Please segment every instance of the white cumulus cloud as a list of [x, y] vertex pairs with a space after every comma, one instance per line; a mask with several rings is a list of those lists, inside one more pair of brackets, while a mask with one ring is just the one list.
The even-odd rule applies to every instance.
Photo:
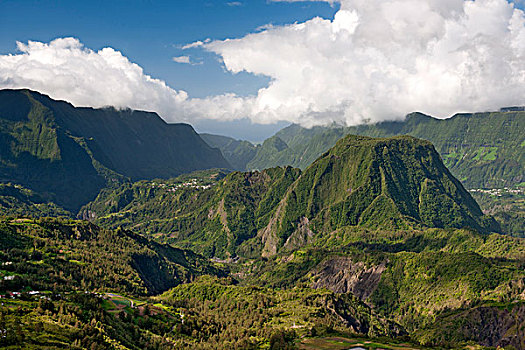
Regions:
[[145, 74], [140, 66], [131, 62], [119, 52], [109, 47], [96, 51], [85, 48], [76, 38], [60, 38], [47, 43], [30, 41], [26, 44], [17, 43], [20, 54], [0, 56], [0, 88], [30, 88], [49, 95], [53, 98], [66, 100], [77, 106], [85, 106], [100, 107], [104, 106], [127, 107], [158, 112], [168, 120], [182, 120], [184, 115], [182, 108], [188, 97], [186, 92], [173, 90], [161, 80], [153, 78]]
[[200, 61], [194, 61], [188, 56], [174, 56], [176, 57], [172, 57], [172, 60], [177, 63], [193, 65], [199, 65], [203, 63]]
[[177, 57], [173, 57], [172, 59], [174, 62], [186, 64], [191, 64], [189, 56], [175, 56]]
[[[0, 56], [0, 87], [31, 88], [77, 105], [98, 107], [108, 105], [157, 111], [166, 121], [191, 121], [200, 118], [227, 120], [247, 118], [259, 123], [270, 123], [282, 120], [300, 123], [307, 126], [336, 121], [350, 125], [400, 118], [411, 111], [419, 111], [439, 117], [447, 117], [456, 112], [494, 110], [504, 106], [525, 105], [525, 14], [505, 0], [339, 0], [340, 7], [333, 19], [314, 18], [304, 22], [281, 26], [269, 26], [240, 38], [215, 41], [207, 39], [186, 45], [183, 49], [205, 49], [217, 54], [231, 73], [245, 72], [271, 77], [270, 83], [253, 96], [243, 97], [228, 93], [201, 99], [189, 98], [186, 92], [172, 89], [161, 80], [152, 78], [118, 51], [108, 47], [97, 51], [86, 48], [75, 38], [57, 39], [49, 43], [32, 42], [18, 43], [19, 53]], [[191, 63], [189, 56], [174, 57], [175, 62]]]
[[[333, 20], [317, 18], [305, 22], [273, 28], [241, 38], [207, 43], [204, 47], [220, 56], [228, 70], [234, 73], [243, 71], [272, 77], [270, 84], [249, 101], [251, 118], [265, 121], [283, 119], [310, 125], [334, 121], [350, 124], [398, 118], [412, 111], [420, 111], [439, 117], [446, 117], [456, 112], [491, 110], [510, 105], [525, 104], [525, 14], [505, 0], [342, 0]], [[247, 112], [241, 108], [240, 114]]]

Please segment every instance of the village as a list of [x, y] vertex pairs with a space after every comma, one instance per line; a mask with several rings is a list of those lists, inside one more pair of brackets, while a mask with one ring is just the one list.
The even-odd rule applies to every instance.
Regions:
[[511, 188], [506, 187], [502, 188], [482, 189], [470, 189], [469, 192], [476, 193], [488, 194], [488, 195], [501, 197], [505, 195], [521, 195], [525, 194], [525, 189], [523, 188]]
[[175, 192], [180, 189], [186, 188], [190, 188], [203, 190], [211, 188], [214, 185], [210, 184], [202, 184], [196, 179], [192, 179], [186, 182], [175, 184], [171, 184], [152, 182], [151, 184], [151, 188], [158, 188], [167, 189], [167, 191], [171, 192]]

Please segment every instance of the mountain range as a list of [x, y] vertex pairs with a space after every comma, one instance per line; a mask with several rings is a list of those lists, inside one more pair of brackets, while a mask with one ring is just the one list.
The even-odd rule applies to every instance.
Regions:
[[450, 173], [430, 142], [406, 136], [385, 139], [348, 135], [303, 171], [296, 168], [280, 167], [246, 173], [236, 172], [230, 174], [210, 188], [178, 187], [168, 184], [159, 189], [149, 182], [122, 185], [114, 190], [101, 193], [97, 199], [83, 208], [83, 216], [107, 227], [128, 227], [146, 234], [163, 234], [179, 246], [195, 249], [208, 257], [273, 255], [282, 250], [292, 250], [317, 240], [324, 240], [328, 234], [349, 228], [360, 228], [390, 230], [405, 230], [417, 228], [457, 228], [470, 227], [482, 232], [499, 231], [497, 223], [489, 217], [484, 216], [475, 200]]
[[[523, 112], [516, 108], [494, 113], [459, 115], [445, 121], [411, 113], [404, 121], [345, 128], [335, 126], [307, 129], [293, 125], [257, 146], [218, 135], [199, 135], [187, 124], [166, 124], [154, 113], [127, 110], [79, 108], [29, 90], [1, 90], [0, 99], [0, 347], [36, 349], [342, 349], [360, 347], [376, 349], [485, 348], [525, 349], [525, 239], [504, 234], [509, 227], [523, 228], [505, 213], [522, 207], [518, 194], [523, 178]], [[492, 210], [483, 212], [473, 195], [485, 201], [489, 195]]]
[[129, 110], [77, 108], [66, 102], [53, 100], [46, 96], [30, 90], [0, 90], [0, 181], [16, 183], [35, 191], [59, 205], [73, 211], [94, 198], [102, 188], [120, 183], [127, 178], [132, 180], [173, 177], [194, 170], [218, 167], [230, 167], [219, 151], [208, 146], [188, 124], [167, 124], [155, 113]]
[[408, 114], [402, 121], [393, 121], [349, 127], [334, 126], [306, 128], [296, 125], [291, 125], [283, 129], [260, 145], [256, 146], [228, 138], [204, 138], [211, 146], [220, 148], [228, 161], [239, 170], [265, 169], [271, 167], [288, 165], [304, 169], [345, 135], [351, 134], [375, 137], [390, 137], [400, 135], [409, 135], [432, 142], [443, 159], [445, 164], [458, 179], [468, 188], [500, 188], [522, 184], [525, 180], [525, 157], [523, 152], [525, 145], [525, 113], [522, 108], [506, 108], [499, 112], [464, 114], [459, 114], [447, 119], [438, 119], [419, 113]]

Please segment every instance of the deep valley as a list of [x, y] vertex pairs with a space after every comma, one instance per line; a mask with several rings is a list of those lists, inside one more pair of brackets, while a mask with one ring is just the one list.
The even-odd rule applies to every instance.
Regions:
[[348, 127], [287, 127], [259, 146], [215, 135], [198, 135], [189, 124], [166, 125], [155, 113], [128, 110], [77, 108], [30, 90], [1, 90], [0, 95], [0, 313], [0, 346], [9, 349], [330, 349], [364, 348], [369, 349], [486, 348], [525, 349], [525, 312], [524, 157], [525, 113], [517, 110], [456, 116], [443, 121], [413, 113], [403, 121]]

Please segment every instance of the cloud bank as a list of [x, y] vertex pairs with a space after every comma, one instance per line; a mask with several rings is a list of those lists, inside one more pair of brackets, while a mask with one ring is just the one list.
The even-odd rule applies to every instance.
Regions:
[[233, 120], [247, 117], [258, 123], [270, 123], [281, 120], [299, 123], [307, 126], [336, 122], [352, 125], [400, 118], [411, 111], [419, 111], [439, 117], [447, 117], [457, 112], [492, 110], [505, 106], [525, 104], [525, 14], [505, 0], [341, 0], [339, 9], [333, 19], [314, 18], [309, 21], [282, 26], [270, 26], [263, 30], [240, 38], [220, 41], [203, 41], [185, 45], [187, 49], [203, 48], [217, 54], [231, 73], [245, 72], [271, 77], [271, 82], [254, 96], [244, 97], [228, 94], [201, 99], [191, 99], [186, 92], [173, 90], [162, 81], [146, 75], [141, 68], [112, 48], [95, 51], [83, 47], [78, 40], [71, 38], [58, 39], [48, 43], [31, 42], [18, 45], [20, 54], [0, 56], [0, 87], [32, 88], [77, 105], [97, 107], [107, 105], [157, 111], [167, 121], [189, 121], [199, 118]]
[[66, 100], [77, 106], [88, 106], [97, 107], [112, 106], [155, 111], [164, 116], [169, 120], [171, 116], [181, 115], [181, 107], [188, 98], [186, 92], [173, 90], [161, 80], [153, 78], [145, 74], [140, 66], [131, 62], [119, 52], [111, 48], [104, 48], [98, 51], [94, 51], [86, 48], [75, 38], [61, 38], [52, 41], [48, 44], [30, 41], [26, 44], [17, 43], [20, 54], [0, 56], [0, 88], [29, 88], [49, 95], [53, 98]]
[[451, 0], [342, 0], [333, 20], [315, 18], [306, 22], [270, 29], [238, 39], [212, 42], [203, 46], [223, 57], [225, 68], [234, 73], [242, 71], [270, 76], [272, 80], [269, 86], [261, 90], [252, 100], [253, 105], [252, 116], [266, 120], [283, 118], [308, 125], [334, 121], [356, 124], [366, 121], [378, 121], [400, 117], [411, 111], [420, 111], [439, 117], [445, 117], [460, 111], [493, 110], [502, 106], [525, 104], [525, 18], [523, 13], [504, 0], [479, 0], [473, 1]]

